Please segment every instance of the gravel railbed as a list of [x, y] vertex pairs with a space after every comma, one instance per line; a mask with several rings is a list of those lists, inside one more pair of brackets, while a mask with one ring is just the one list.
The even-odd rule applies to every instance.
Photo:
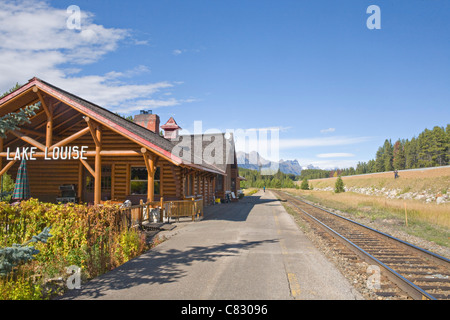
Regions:
[[[363, 297], [368, 300], [405, 300], [410, 299], [405, 295], [393, 284], [388, 279], [381, 277], [381, 290], [376, 290], [369, 288], [368, 281], [372, 273], [368, 273], [370, 265], [356, 256], [326, 233], [322, 232], [312, 225], [298, 214], [293, 214], [294, 219], [305, 234], [314, 244], [340, 271]], [[383, 297], [376, 294], [377, 291], [389, 292], [393, 292], [396, 294], [391, 297]], [[296, 209], [288, 205], [295, 213]], [[351, 218], [351, 214], [345, 217]]]

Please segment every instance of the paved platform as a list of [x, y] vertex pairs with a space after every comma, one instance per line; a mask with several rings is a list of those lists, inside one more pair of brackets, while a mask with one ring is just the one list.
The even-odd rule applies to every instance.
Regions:
[[291, 217], [270, 191], [261, 191], [236, 203], [215, 205], [206, 209], [204, 217], [201, 221], [181, 223], [174, 230], [166, 231], [169, 239], [151, 250], [116, 269], [91, 281], [83, 286], [81, 290], [71, 290], [64, 299], [161, 299], [182, 300], [186, 299], [201, 300], [241, 300], [336, 299], [354, 300], [362, 298], [332, 264], [313, 245], [299, 229]]

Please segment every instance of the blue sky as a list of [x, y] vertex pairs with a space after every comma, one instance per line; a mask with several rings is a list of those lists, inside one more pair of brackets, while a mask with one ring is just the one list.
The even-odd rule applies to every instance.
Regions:
[[[301, 165], [312, 164], [323, 168], [336, 166], [345, 167], [374, 158], [377, 149], [386, 139], [411, 138], [425, 129], [450, 124], [450, 2], [442, 0], [430, 1], [370, 1], [356, 0], [334, 1], [278, 1], [224, 0], [78, 1], [5, 0], [0, 15], [0, 88], [5, 91], [17, 82], [24, 83], [35, 75], [112, 110], [128, 115], [137, 113], [139, 109], [151, 109], [160, 116], [163, 123], [172, 115], [181, 127], [192, 132], [196, 121], [202, 121], [204, 130], [214, 128], [222, 131], [255, 128], [279, 128], [280, 147], [279, 158], [298, 159]], [[381, 30], [369, 30], [366, 25], [368, 6], [375, 4], [381, 9]], [[69, 14], [65, 11], [71, 4], [81, 8], [81, 30], [69, 30], [66, 24]]]

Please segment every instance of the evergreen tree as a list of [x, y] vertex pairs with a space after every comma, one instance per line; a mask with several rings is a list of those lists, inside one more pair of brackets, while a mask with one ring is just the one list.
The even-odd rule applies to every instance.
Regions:
[[379, 147], [376, 153], [375, 164], [375, 172], [383, 172], [384, 170], [384, 152], [383, 147]]
[[7, 95], [13, 92], [21, 87], [22, 86], [18, 84], [20, 83], [16, 83], [16, 85], [6, 92], [1, 95], [0, 94], [0, 98], [2, 98]]
[[408, 139], [405, 143], [405, 169], [410, 169], [417, 168], [417, 161], [418, 157], [417, 150], [417, 140], [414, 136], [409, 142]]
[[445, 131], [443, 127], [435, 126], [431, 132], [431, 138], [430, 149], [429, 151], [431, 155], [432, 166], [441, 166], [446, 164], [447, 155], [448, 151], [448, 144], [447, 137]]
[[308, 179], [304, 178], [302, 181], [300, 188], [300, 189], [305, 190], [309, 190], [309, 184]]
[[376, 164], [375, 160], [371, 159], [373, 160], [369, 160], [367, 164], [367, 173], [375, 173], [376, 171]]
[[271, 181], [270, 186], [270, 187], [275, 188], [280, 188], [282, 187], [282, 183], [281, 182], [278, 178], [275, 178]]
[[384, 144], [383, 147], [383, 167], [384, 165], [383, 172], [394, 170], [393, 169], [393, 147], [391, 141], [386, 139]]
[[345, 192], [343, 180], [342, 179], [340, 175], [336, 181], [335, 186], [335, 193], [338, 193]]
[[406, 161], [405, 157], [404, 146], [402, 142], [403, 141], [397, 140], [395, 144], [394, 143], [393, 156], [393, 165], [394, 169], [398, 170], [402, 170], [405, 169], [405, 161]]
[[20, 126], [26, 123], [30, 123], [29, 118], [35, 115], [35, 111], [39, 108], [36, 104], [31, 106], [28, 106], [22, 109], [15, 113], [9, 113], [0, 118], [0, 138], [7, 138], [7, 132], [9, 131], [18, 130]]

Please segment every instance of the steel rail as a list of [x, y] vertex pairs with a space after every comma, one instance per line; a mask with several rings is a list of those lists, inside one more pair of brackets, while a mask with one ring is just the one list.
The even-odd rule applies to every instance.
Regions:
[[[369, 263], [377, 265], [385, 271], [387, 277], [400, 288], [411, 296], [414, 300], [437, 300], [436, 298], [419, 287], [388, 266], [354, 243], [313, 216], [301, 208], [290, 201], [290, 204], [297, 208], [318, 224], [348, 248], [354, 252], [364, 260]], [[390, 239], [398, 241], [404, 245], [412, 246], [413, 249], [419, 250], [423, 253], [428, 253], [435, 257], [442, 258], [445, 262], [450, 260], [413, 245], [383, 233], [354, 221], [338, 215], [324, 209], [308, 203], [296, 198], [293, 198], [296, 200], [331, 214], [339, 218], [345, 219], [345, 220], [385, 236], [388, 236]], [[292, 197], [284, 192], [288, 196]]]
[[[430, 258], [437, 263], [442, 265], [446, 267], [450, 267], [450, 260], [442, 256], [402, 240], [365, 225], [332, 212], [325, 209], [319, 206], [310, 203], [304, 200], [293, 197], [298, 201], [305, 203], [318, 209], [324, 211], [337, 217], [369, 230], [396, 241], [410, 249], [412, 249], [416, 251], [425, 257]], [[288, 194], [288, 196], [292, 196]]]

